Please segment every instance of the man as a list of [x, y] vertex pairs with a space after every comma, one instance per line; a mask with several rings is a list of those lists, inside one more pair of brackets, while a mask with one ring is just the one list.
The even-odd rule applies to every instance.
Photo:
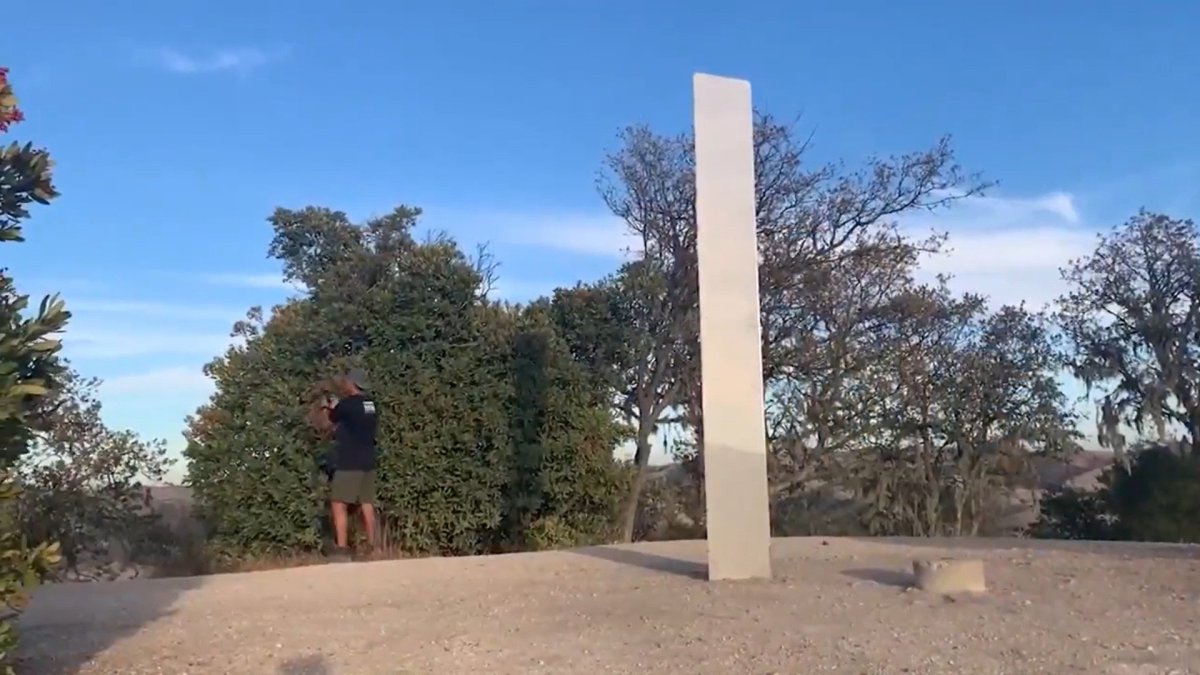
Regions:
[[376, 541], [375, 486], [377, 417], [375, 403], [366, 396], [367, 384], [364, 371], [355, 369], [335, 380], [335, 385], [341, 397], [335, 404], [326, 406], [334, 437], [334, 470], [331, 481], [331, 514], [335, 542], [334, 558], [343, 560], [351, 557], [348, 542], [348, 505], [356, 504], [359, 508], [368, 542], [372, 547]]

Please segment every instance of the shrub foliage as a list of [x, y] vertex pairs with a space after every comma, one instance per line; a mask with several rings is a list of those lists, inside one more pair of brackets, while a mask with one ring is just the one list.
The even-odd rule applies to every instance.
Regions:
[[[61, 367], [56, 357], [60, 344], [50, 336], [63, 328], [70, 316], [56, 296], [44, 299], [32, 317], [27, 314], [30, 297], [17, 293], [12, 278], [0, 270], [0, 602], [0, 664], [5, 662], [18, 642], [13, 618], [25, 607], [26, 591], [38, 582], [59, 559], [57, 544], [45, 543], [31, 545], [20, 532], [18, 506], [23, 491], [11, 467], [24, 455], [32, 438], [38, 401], [49, 392]], [[23, 241], [21, 224], [29, 215], [26, 207], [33, 203], [45, 204], [58, 195], [51, 182], [51, 161], [45, 151], [16, 143], [0, 146], [0, 243], [12, 244]], [[0, 136], [8, 131], [10, 125], [23, 120], [7, 78], [7, 70], [0, 67]], [[10, 666], [0, 666], [9, 673]]]
[[486, 254], [472, 260], [447, 238], [416, 239], [412, 234], [420, 211], [402, 206], [387, 216], [356, 226], [341, 212], [311, 207], [296, 211], [280, 209], [270, 218], [275, 234], [269, 251], [303, 292], [268, 314], [255, 307], [233, 330], [238, 343], [207, 367], [217, 386], [212, 399], [189, 420], [187, 457], [190, 480], [217, 553], [232, 556], [281, 554], [315, 550], [321, 545], [325, 504], [324, 484], [315, 462], [328, 441], [305, 419], [331, 376], [349, 367], [364, 367], [371, 377], [371, 394], [380, 409], [378, 488], [382, 538], [411, 554], [463, 554], [577, 544], [607, 539], [628, 475], [611, 453], [625, 431], [598, 401], [595, 381], [573, 359], [542, 308], [501, 305], [486, 298], [491, 272]]
[[1038, 520], [1031, 529], [1031, 534], [1042, 538], [1103, 540], [1107, 539], [1185, 543], [1200, 543], [1200, 455], [1178, 445], [1151, 445], [1131, 453], [1128, 463], [1116, 463], [1101, 475], [1099, 489], [1091, 490], [1066, 488], [1052, 493], [1042, 501]]

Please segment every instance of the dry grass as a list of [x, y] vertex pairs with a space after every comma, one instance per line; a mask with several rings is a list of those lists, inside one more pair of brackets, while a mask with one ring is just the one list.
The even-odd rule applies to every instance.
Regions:
[[[183, 535], [172, 547], [173, 553], [165, 558], [147, 563], [144, 567], [150, 571], [146, 576], [150, 578], [171, 578], [277, 570], [324, 564], [329, 561], [321, 552], [307, 552], [291, 554], [266, 556], [237, 560], [217, 560], [213, 558], [205, 545], [203, 538], [195, 535]], [[356, 559], [371, 561], [398, 560], [412, 557], [393, 543], [385, 540], [384, 544], [373, 548], [367, 546], [364, 538], [359, 533], [351, 531], [355, 541], [354, 552]]]

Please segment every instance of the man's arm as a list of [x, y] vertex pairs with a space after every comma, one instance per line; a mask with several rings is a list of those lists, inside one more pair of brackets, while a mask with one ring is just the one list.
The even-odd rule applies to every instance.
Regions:
[[327, 436], [332, 429], [332, 424], [327, 406], [322, 402], [318, 402], [311, 406], [306, 416], [309, 423], [317, 432], [323, 436]]
[[331, 426], [336, 425], [342, 421], [345, 417], [345, 409], [344, 400], [339, 400], [332, 405], [327, 405], [327, 412]]

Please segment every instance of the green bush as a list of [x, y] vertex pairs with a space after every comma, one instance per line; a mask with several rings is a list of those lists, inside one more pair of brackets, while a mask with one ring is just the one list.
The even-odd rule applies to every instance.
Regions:
[[1108, 540], [1116, 537], [1115, 524], [1116, 518], [1108, 505], [1108, 493], [1106, 489], [1091, 490], [1065, 487], [1049, 491], [1039, 502], [1039, 518], [1029, 529], [1029, 535], [1038, 538], [1078, 540]]
[[1132, 453], [1128, 466], [1118, 464], [1105, 471], [1096, 490], [1065, 488], [1052, 492], [1041, 502], [1039, 519], [1030, 529], [1030, 534], [1041, 538], [1144, 541], [1200, 543], [1200, 455], [1163, 446], [1151, 446]]
[[1117, 465], [1106, 478], [1108, 506], [1116, 517], [1116, 536], [1122, 540], [1200, 543], [1200, 456], [1192, 453], [1154, 445], [1135, 454], [1129, 467]]
[[0, 617], [0, 671], [11, 675], [12, 671], [8, 661], [18, 642], [18, 637], [14, 621], [17, 615], [24, 610], [27, 602], [27, 591], [38, 584], [61, 559], [57, 543], [47, 542], [31, 547], [21, 534], [18, 526], [15, 506], [21, 497], [21, 489], [12, 474], [6, 471], [0, 477], [0, 598], [3, 602]]
[[[38, 400], [47, 394], [61, 368], [56, 357], [60, 344], [49, 336], [64, 328], [69, 316], [57, 298], [45, 298], [33, 318], [24, 317], [29, 297], [17, 293], [12, 279], [0, 270], [0, 602], [0, 664], [6, 663], [18, 641], [13, 620], [25, 606], [27, 590], [38, 582], [59, 559], [57, 545], [47, 543], [31, 547], [20, 533], [18, 507], [22, 490], [11, 467], [27, 450], [36, 429]], [[26, 207], [31, 203], [45, 204], [58, 195], [51, 183], [51, 161], [44, 151], [14, 143], [6, 147], [0, 144], [0, 243], [22, 242], [21, 222], [29, 216]], [[0, 135], [22, 119], [7, 79], [7, 70], [0, 67]], [[4, 672], [11, 672], [10, 666], [0, 665]]]
[[327, 445], [306, 421], [306, 412], [324, 390], [323, 380], [350, 367], [364, 367], [372, 380], [371, 394], [380, 408], [378, 488], [382, 536], [409, 554], [464, 554], [584, 543], [607, 539], [627, 475], [611, 456], [622, 430], [595, 401], [601, 399], [539, 310], [498, 305], [481, 296], [486, 274], [450, 241], [435, 239], [419, 243], [410, 235], [419, 211], [404, 208], [358, 227], [339, 212], [311, 208], [275, 212], [272, 253], [281, 259], [290, 278], [308, 286], [308, 293], [275, 309], [269, 319], [256, 309], [234, 331], [245, 340], [209, 366], [217, 393], [189, 422], [188, 475], [216, 552], [229, 558], [310, 552], [322, 545], [325, 495], [314, 461]]

